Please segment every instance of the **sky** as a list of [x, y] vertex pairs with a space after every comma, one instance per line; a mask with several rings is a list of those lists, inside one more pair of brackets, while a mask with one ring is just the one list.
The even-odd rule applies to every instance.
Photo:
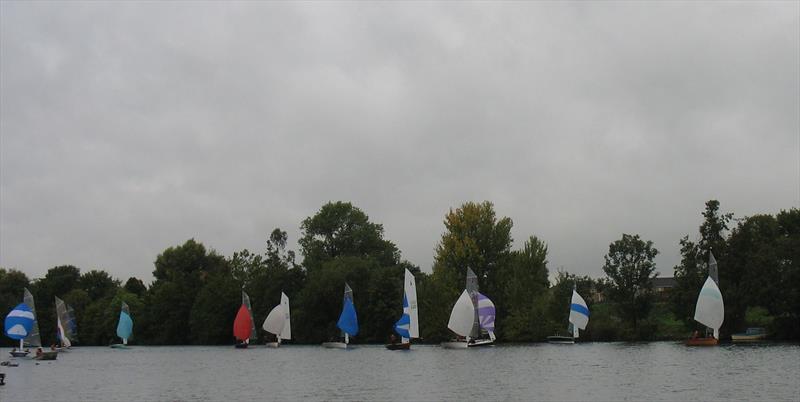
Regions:
[[668, 277], [680, 259], [678, 242], [684, 235], [696, 240], [705, 201], [716, 199], [738, 218], [800, 207], [800, 2], [513, 2], [509, 3], [425, 2], [0, 2], [0, 7], [0, 267], [20, 269], [35, 279], [54, 266], [72, 264], [84, 270], [103, 269], [123, 280], [131, 275], [152, 281], [153, 261], [164, 250], [193, 238], [226, 256], [244, 248], [263, 253], [268, 234], [277, 226], [288, 232], [290, 249], [296, 249], [300, 223], [329, 201], [350, 201], [378, 223], [407, 260], [430, 272], [445, 213], [467, 201], [493, 201], [498, 217], [511, 217], [515, 250], [532, 234], [549, 244], [549, 269], [599, 277], [609, 244], [627, 232], [655, 242], [657, 271]]

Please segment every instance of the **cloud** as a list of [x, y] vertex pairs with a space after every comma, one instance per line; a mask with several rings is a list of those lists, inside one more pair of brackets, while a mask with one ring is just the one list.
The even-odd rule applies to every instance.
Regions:
[[607, 245], [625, 233], [638, 233], [661, 249], [657, 269], [667, 277], [679, 259], [677, 241], [684, 235], [696, 236], [705, 200], [720, 199], [723, 210], [742, 216], [800, 206], [800, 11], [796, 3], [467, 3], [383, 4], [347, 3], [2, 3], [0, 34], [0, 264], [38, 276], [60, 263], [107, 270], [117, 277], [149, 277], [156, 254], [191, 237], [227, 255], [242, 248], [260, 251], [271, 229], [281, 226], [296, 241], [300, 222], [329, 200], [350, 200], [378, 222], [410, 261], [429, 271], [446, 211], [466, 201], [494, 201], [498, 215], [512, 217], [517, 248], [531, 234], [548, 242], [550, 267], [598, 277]]

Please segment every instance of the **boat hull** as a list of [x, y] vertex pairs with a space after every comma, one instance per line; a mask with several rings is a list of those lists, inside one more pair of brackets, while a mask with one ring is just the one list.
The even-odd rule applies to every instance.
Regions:
[[731, 337], [733, 343], [747, 343], [760, 342], [766, 340], [766, 334], [755, 335], [737, 334], [733, 334]]
[[393, 344], [386, 344], [385, 347], [390, 350], [410, 350], [411, 343], [395, 343]]
[[110, 348], [115, 349], [129, 349], [129, 346], [128, 346], [124, 344], [114, 344], [110, 345]]
[[13, 357], [24, 357], [28, 355], [29, 353], [30, 352], [20, 351], [13, 351], [9, 354]]
[[492, 346], [494, 345], [494, 341], [491, 339], [483, 339], [479, 340], [474, 340], [467, 344], [468, 347], [471, 348], [479, 347]]
[[565, 336], [548, 336], [547, 339], [548, 343], [555, 344], [573, 344], [576, 342], [575, 341], [573, 337]]
[[41, 353], [41, 354], [34, 357], [35, 360], [40, 360], [44, 361], [49, 360], [56, 360], [57, 358], [58, 352], [56, 351], [48, 351]]
[[349, 345], [343, 342], [325, 342], [321, 345], [325, 348], [336, 349], [347, 349]]
[[711, 337], [707, 338], [691, 338], [686, 341], [686, 346], [717, 346], [719, 343], [718, 339]]

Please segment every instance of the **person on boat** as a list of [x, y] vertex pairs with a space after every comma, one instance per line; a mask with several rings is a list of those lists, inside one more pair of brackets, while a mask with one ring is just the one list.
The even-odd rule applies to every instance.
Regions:
[[696, 339], [699, 338], [699, 332], [698, 330], [694, 330], [694, 332], [692, 334], [692, 339]]
[[43, 349], [40, 347], [38, 347], [36, 353], [36, 357], [39, 357], [43, 355]]
[[50, 350], [52, 351], [56, 351], [56, 344], [51, 344]]
[[395, 344], [397, 343], [397, 339], [395, 335], [393, 334], [391, 334], [390, 337], [390, 344]]

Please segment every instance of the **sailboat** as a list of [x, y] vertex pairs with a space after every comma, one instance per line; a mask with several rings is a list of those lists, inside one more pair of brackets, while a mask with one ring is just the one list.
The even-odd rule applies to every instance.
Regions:
[[55, 296], [56, 317], [57, 337], [60, 344], [58, 350], [63, 352], [67, 350], [71, 347], [72, 343], [70, 338], [72, 333], [69, 330], [69, 320], [70, 320], [67, 307], [63, 300]]
[[589, 320], [589, 312], [588, 307], [584, 299], [579, 295], [574, 286], [571, 299], [569, 321], [569, 328], [570, 336], [560, 336], [556, 335], [547, 337], [548, 342], [558, 344], [574, 344], [576, 339], [579, 337], [579, 330], [585, 329]]
[[122, 302], [121, 310], [120, 312], [118, 324], [116, 330], [116, 335], [122, 339], [122, 344], [114, 344], [110, 345], [111, 348], [122, 349], [128, 349], [128, 339], [131, 338], [133, 326], [133, 321], [130, 315], [129, 306], [124, 302]]
[[494, 329], [496, 310], [492, 301], [486, 296], [478, 292], [478, 286], [477, 277], [473, 271], [467, 268], [466, 286], [453, 308], [448, 323], [448, 328], [459, 337], [455, 340], [441, 343], [444, 348], [461, 349], [469, 347], [488, 346], [493, 345], [495, 338]]
[[708, 267], [709, 275], [700, 291], [698, 296], [694, 318], [699, 323], [704, 325], [713, 331], [710, 337], [708, 333], [701, 337], [696, 330], [694, 335], [686, 341], [686, 346], [711, 346], [718, 345], [719, 341], [719, 330], [724, 320], [724, 303], [723, 298], [718, 286], [718, 277], [717, 264], [713, 255], [710, 251]]
[[19, 340], [19, 350], [13, 350], [9, 353], [14, 357], [24, 357], [30, 353], [24, 349], [24, 339], [28, 337], [32, 332], [35, 321], [35, 317], [30, 307], [24, 303], [20, 303], [5, 317], [4, 326], [4, 332], [10, 339]]
[[238, 341], [235, 346], [237, 348], [247, 348], [251, 340], [256, 340], [257, 336], [249, 296], [242, 289], [242, 303], [234, 322], [234, 336]]
[[343, 342], [324, 342], [321, 346], [328, 348], [347, 349], [349, 342], [349, 337], [357, 335], [359, 329], [358, 324], [356, 311], [353, 302], [352, 290], [346, 282], [345, 286], [342, 311], [336, 326], [342, 331], [343, 337]]
[[389, 350], [406, 350], [410, 349], [410, 342], [412, 338], [419, 338], [418, 311], [415, 279], [412, 273], [407, 269], [405, 270], [404, 285], [403, 310], [403, 314], [400, 319], [396, 322], [394, 328], [396, 333], [401, 336], [401, 341], [399, 344], [394, 342], [386, 345]]
[[288, 296], [282, 292], [281, 295], [281, 303], [273, 308], [268, 315], [263, 323], [262, 328], [266, 331], [276, 336], [276, 342], [267, 342], [267, 346], [276, 348], [280, 346], [282, 340], [291, 340], [290, 308]]

